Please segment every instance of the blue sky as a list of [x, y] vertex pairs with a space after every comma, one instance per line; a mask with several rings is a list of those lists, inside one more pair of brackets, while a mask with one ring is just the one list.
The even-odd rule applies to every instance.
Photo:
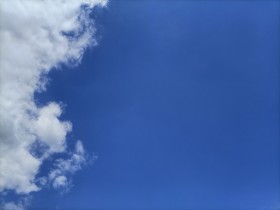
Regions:
[[[63, 65], [62, 70], [50, 72], [50, 81], [45, 92], [36, 95], [36, 100], [43, 104], [49, 101], [63, 102], [65, 109], [61, 120], [70, 120], [73, 124], [72, 132], [68, 137], [71, 148], [75, 139], [81, 139], [87, 152], [98, 156], [97, 160], [73, 176], [73, 186], [68, 193], [62, 194], [52, 189], [45, 189], [34, 194], [30, 209], [44, 208], [49, 209], [135, 209], [268, 209], [275, 209], [280, 206], [279, 193], [279, 17], [279, 1], [169, 1], [157, 0], [146, 1], [111, 0], [106, 8], [94, 8], [92, 15], [96, 22], [98, 46], [86, 50], [80, 64], [74, 68]], [[47, 168], [50, 162], [46, 162], [43, 168]]]
[[73, 137], [82, 139], [86, 148], [98, 155], [97, 161], [77, 174], [74, 179], [75, 187], [64, 196], [45, 191], [36, 196], [34, 207], [39, 206], [80, 209], [86, 208], [114, 209], [153, 208], [157, 209], [232, 208], [275, 208], [279, 203], [279, 172], [278, 168], [279, 122], [279, 2], [273, 1], [244, 2], [220, 1], [119, 1], [110, 1], [108, 8], [95, 13], [100, 37], [99, 46], [86, 52], [81, 64], [74, 70], [52, 72], [48, 91], [40, 97], [67, 103], [67, 111], [64, 117], [74, 122]]

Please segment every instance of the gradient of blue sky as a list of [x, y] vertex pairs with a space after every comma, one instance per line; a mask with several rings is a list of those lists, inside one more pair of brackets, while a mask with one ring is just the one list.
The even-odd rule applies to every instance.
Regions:
[[207, 208], [275, 208], [279, 203], [279, 172], [278, 168], [279, 128], [279, 2], [275, 1], [160, 1], [133, 1], [111, 0], [106, 11], [97, 9], [95, 14], [100, 37], [99, 46], [87, 51], [80, 66], [76, 69], [51, 72], [52, 79], [47, 92], [38, 96], [42, 102], [51, 100], [62, 101], [67, 104], [66, 112], [63, 118], [72, 120], [74, 126], [71, 138], [82, 139], [87, 151], [94, 151], [98, 156], [98, 160], [91, 166], [79, 172], [74, 178], [74, 186], [68, 194], [61, 195], [50, 190], [41, 191], [34, 195], [33, 208], [90, 209], [176, 208], [180, 209]]

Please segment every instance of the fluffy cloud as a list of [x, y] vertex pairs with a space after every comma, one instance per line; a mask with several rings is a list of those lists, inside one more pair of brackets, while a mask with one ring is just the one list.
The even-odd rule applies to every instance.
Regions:
[[2, 206], [4, 210], [25, 210], [26, 208], [30, 203], [31, 198], [30, 196], [27, 196], [20, 198], [18, 202], [8, 202], [4, 204], [2, 205], [4, 206]]
[[[72, 65], [79, 62], [85, 49], [96, 44], [94, 37], [95, 30], [93, 21], [88, 16], [94, 6], [106, 6], [106, 0], [3, 0], [0, 3], [0, 129], [0, 191], [11, 190], [21, 194], [27, 194], [41, 189], [35, 181], [41, 165], [50, 155], [60, 152], [66, 152], [67, 145], [66, 138], [72, 127], [71, 122], [59, 120], [63, 108], [57, 103], [51, 102], [44, 106], [38, 106], [34, 100], [34, 92], [45, 90], [48, 72], [62, 64]], [[85, 160], [84, 155], [85, 153], [81, 142], [78, 142], [75, 150], [69, 160], [57, 160], [55, 177], [47, 176], [52, 182], [53, 187], [57, 188], [66, 185], [68, 181], [67, 174], [79, 170]], [[12, 206], [15, 204], [11, 203], [6, 205]]]
[[60, 158], [56, 159], [54, 164], [52, 170], [50, 170], [47, 176], [40, 177], [36, 180], [40, 186], [50, 186], [56, 189], [67, 191], [72, 186], [72, 182], [71, 177], [74, 174], [79, 170], [85, 165], [92, 160], [94, 160], [95, 156], [91, 156], [87, 155], [81, 142], [82, 141], [77, 141], [74, 151], [70, 152], [68, 152], [68, 158], [63, 158], [65, 159]]
[[59, 105], [55, 103], [50, 103], [50, 104], [44, 107], [39, 110], [39, 114], [34, 124], [35, 131], [37, 134], [39, 139], [43, 142], [49, 146], [49, 150], [53, 152], [59, 152], [64, 151], [65, 147], [65, 138], [68, 132], [71, 131], [72, 126], [70, 122], [61, 122], [58, 118], [61, 114], [61, 109]]
[[56, 160], [55, 167], [53, 170], [51, 170], [47, 178], [45, 179], [49, 181], [53, 188], [57, 189], [61, 189], [62, 188], [67, 190], [68, 189], [72, 186], [71, 175], [72, 175], [77, 171], [81, 169], [85, 164], [87, 164], [88, 157], [85, 152], [82, 144], [79, 140], [76, 144], [74, 152], [71, 153], [69, 158], [67, 159], [60, 159]]

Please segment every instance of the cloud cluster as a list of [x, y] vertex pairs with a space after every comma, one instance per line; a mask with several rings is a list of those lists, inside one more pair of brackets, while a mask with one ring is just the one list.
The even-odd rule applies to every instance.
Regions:
[[65, 159], [60, 158], [55, 160], [52, 170], [50, 170], [47, 176], [40, 177], [37, 179], [37, 183], [41, 186], [45, 186], [54, 188], [55, 189], [59, 190], [62, 192], [68, 191], [72, 186], [72, 182], [71, 178], [73, 174], [74, 174], [84, 166], [96, 158], [95, 156], [88, 156], [85, 151], [81, 141], [77, 141], [74, 151], [70, 152], [67, 153], [69, 157]]
[[[48, 72], [62, 64], [74, 64], [80, 61], [85, 49], [96, 44], [94, 37], [95, 30], [94, 23], [89, 17], [92, 8], [96, 6], [105, 6], [108, 0], [1, 0], [0, 5], [0, 191], [12, 190], [17, 193], [24, 194], [40, 190], [40, 186], [35, 181], [41, 165], [49, 157], [53, 154], [67, 151], [66, 137], [72, 128], [71, 122], [61, 121], [62, 107], [58, 103], [52, 102], [44, 106], [38, 106], [34, 100], [34, 92], [45, 90]], [[67, 173], [73, 173], [79, 169], [84, 161], [84, 150], [81, 142], [78, 142], [72, 157], [68, 160], [57, 160], [57, 171], [53, 171], [47, 176], [53, 183], [55, 189], [68, 184]]]
[[24, 196], [26, 197], [21, 197], [18, 202], [10, 202], [4, 203], [2, 207], [3, 207], [4, 210], [25, 210], [27, 206], [31, 205], [30, 204], [31, 198], [31, 196]]
[[68, 159], [58, 159], [56, 162], [55, 167], [49, 174], [48, 179], [51, 183], [53, 188], [55, 189], [59, 189], [63, 188], [66, 189], [72, 186], [71, 183], [71, 176], [68, 176], [74, 174], [75, 172], [79, 170], [87, 163], [87, 159], [88, 159], [83, 147], [82, 142], [78, 141], [75, 147], [74, 151]]

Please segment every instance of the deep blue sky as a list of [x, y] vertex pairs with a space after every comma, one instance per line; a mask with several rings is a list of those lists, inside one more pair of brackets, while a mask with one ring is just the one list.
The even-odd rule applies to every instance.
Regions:
[[154, 0], [132, 1], [112, 0], [105, 11], [97, 10], [94, 16], [98, 25], [99, 46], [87, 51], [81, 64], [75, 69], [52, 72], [48, 91], [40, 96], [46, 100], [64, 101], [67, 105], [63, 118], [72, 121], [74, 127], [70, 139], [81, 139], [87, 151], [98, 155], [98, 160], [92, 165], [77, 173], [74, 179], [74, 187], [68, 194], [62, 195], [53, 191], [43, 191], [34, 196], [33, 204], [34, 208], [39, 207], [69, 209], [100, 208], [104, 209], [163, 208], [191, 209], [198, 208], [214, 209], [223, 208], [276, 208], [279, 204], [279, 108], [279, 2], [275, 1], [159, 1]]

